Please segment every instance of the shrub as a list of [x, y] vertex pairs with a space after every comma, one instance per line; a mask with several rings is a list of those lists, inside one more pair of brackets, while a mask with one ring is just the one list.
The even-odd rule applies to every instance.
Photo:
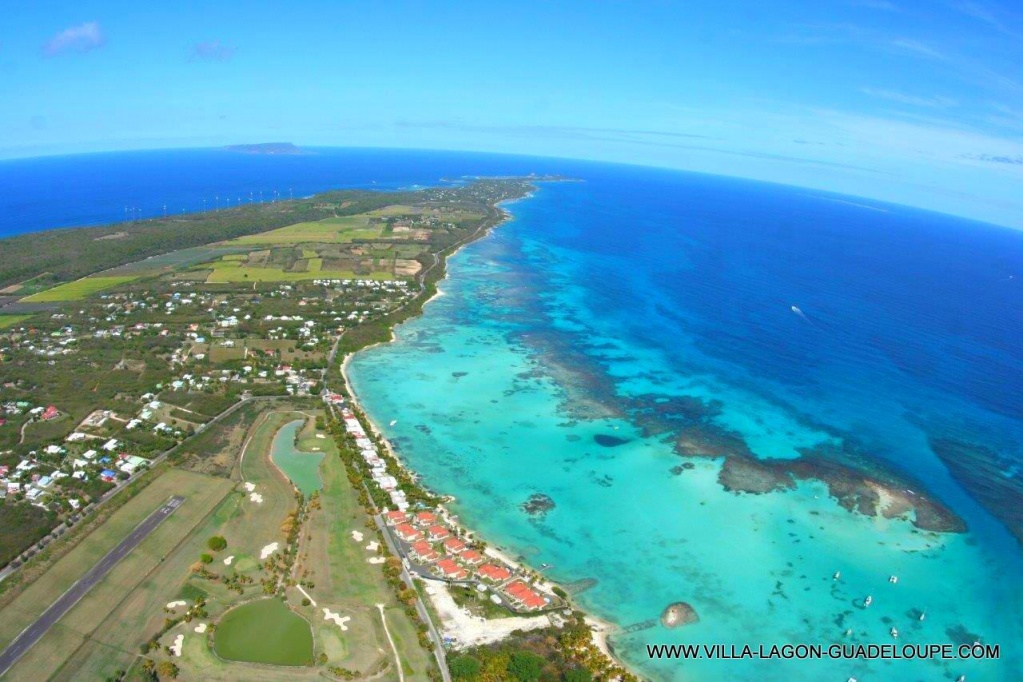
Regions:
[[224, 550], [227, 546], [227, 542], [225, 538], [221, 536], [213, 536], [208, 539], [207, 545], [210, 550], [218, 552]]
[[463, 655], [448, 660], [449, 670], [453, 678], [457, 680], [466, 679], [474, 679], [479, 673], [482, 667], [481, 661], [471, 656]]
[[213, 559], [212, 555], [206, 553], [201, 554], [200, 559], [203, 564], [208, 564], [212, 563]]

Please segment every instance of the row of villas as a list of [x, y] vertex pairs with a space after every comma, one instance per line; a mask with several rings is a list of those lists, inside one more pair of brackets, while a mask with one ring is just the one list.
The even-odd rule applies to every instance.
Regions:
[[[369, 467], [371, 478], [381, 489], [388, 494], [393, 505], [399, 510], [403, 512], [409, 508], [406, 493], [400, 489], [397, 479], [386, 471], [386, 461], [380, 457], [375, 445], [372, 440], [368, 438], [362, 425], [349, 408], [342, 406], [341, 411], [346, 431], [354, 437], [361, 456]], [[336, 405], [344, 403], [342, 399], [335, 394], [327, 394], [324, 398], [328, 403]]]
[[512, 605], [521, 610], [534, 610], [546, 608], [552, 604], [552, 598], [543, 596], [516, 576], [510, 568], [471, 548], [462, 540], [456, 537], [448, 521], [432, 511], [422, 511], [412, 514], [400, 509], [384, 513], [385, 521], [396, 537], [408, 545], [408, 557], [419, 564], [430, 569], [439, 577], [453, 581], [471, 581], [491, 587], [505, 597]]

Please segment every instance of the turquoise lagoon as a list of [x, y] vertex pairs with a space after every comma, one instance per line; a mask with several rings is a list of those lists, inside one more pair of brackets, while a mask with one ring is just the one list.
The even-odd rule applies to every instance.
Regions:
[[321, 452], [305, 452], [297, 449], [296, 444], [297, 434], [304, 424], [303, 420], [296, 420], [286, 424], [279, 429], [273, 440], [271, 452], [271, 459], [278, 468], [288, 477], [304, 496], [308, 497], [322, 488], [322, 480], [320, 476], [319, 469], [325, 455]]
[[[591, 585], [577, 596], [594, 613], [634, 632], [613, 637], [615, 649], [636, 670], [657, 680], [954, 680], [1023, 680], [1023, 563], [1018, 542], [955, 482], [927, 445], [929, 436], [949, 433], [1009, 452], [1023, 442], [1018, 308], [1021, 290], [999, 289], [1004, 271], [1023, 262], [1023, 235], [896, 206], [857, 206], [788, 188], [640, 169], [608, 169], [577, 183], [546, 183], [535, 196], [508, 206], [516, 218], [449, 259], [449, 277], [421, 317], [398, 328], [396, 342], [360, 352], [349, 365], [352, 382], [362, 402], [407, 462], [433, 490], [454, 495], [462, 521], [565, 584]], [[819, 482], [761, 495], [727, 493], [717, 481], [719, 460], [693, 458], [684, 470], [667, 433], [644, 433], [635, 405], [666, 405], [679, 396], [700, 400], [714, 424], [739, 436], [758, 457], [787, 458], [816, 447], [854, 448], [875, 463], [911, 477], [966, 520], [968, 534], [939, 534], [918, 530], [906, 521], [867, 517], [843, 510]], [[977, 639], [1001, 645], [1000, 661], [657, 661], [647, 655], [648, 644], [947, 643]], [[655, 622], [665, 605], [681, 599], [695, 605], [701, 622], [672, 631]], [[557, 504], [543, 519], [527, 516], [520, 505], [539, 491]]]

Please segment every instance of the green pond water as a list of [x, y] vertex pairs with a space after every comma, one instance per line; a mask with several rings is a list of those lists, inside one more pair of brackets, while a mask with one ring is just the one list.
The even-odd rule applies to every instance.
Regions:
[[304, 666], [313, 664], [313, 640], [310, 624], [290, 610], [280, 599], [269, 598], [242, 605], [226, 613], [217, 627], [214, 637], [214, 650], [221, 658], [229, 660], [289, 666]]
[[318, 470], [325, 454], [321, 452], [302, 452], [295, 447], [296, 437], [303, 424], [303, 420], [296, 420], [285, 425], [279, 430], [274, 439], [271, 452], [271, 458], [274, 463], [294, 484], [307, 498], [314, 492], [322, 488], [322, 480]]

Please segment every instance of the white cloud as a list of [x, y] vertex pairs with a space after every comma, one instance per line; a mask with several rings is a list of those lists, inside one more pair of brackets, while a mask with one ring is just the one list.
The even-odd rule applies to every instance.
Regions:
[[60, 32], [50, 39], [43, 47], [43, 51], [46, 56], [54, 56], [65, 53], [72, 52], [82, 53], [103, 47], [107, 41], [98, 21], [91, 21], [79, 25], [70, 27]]

